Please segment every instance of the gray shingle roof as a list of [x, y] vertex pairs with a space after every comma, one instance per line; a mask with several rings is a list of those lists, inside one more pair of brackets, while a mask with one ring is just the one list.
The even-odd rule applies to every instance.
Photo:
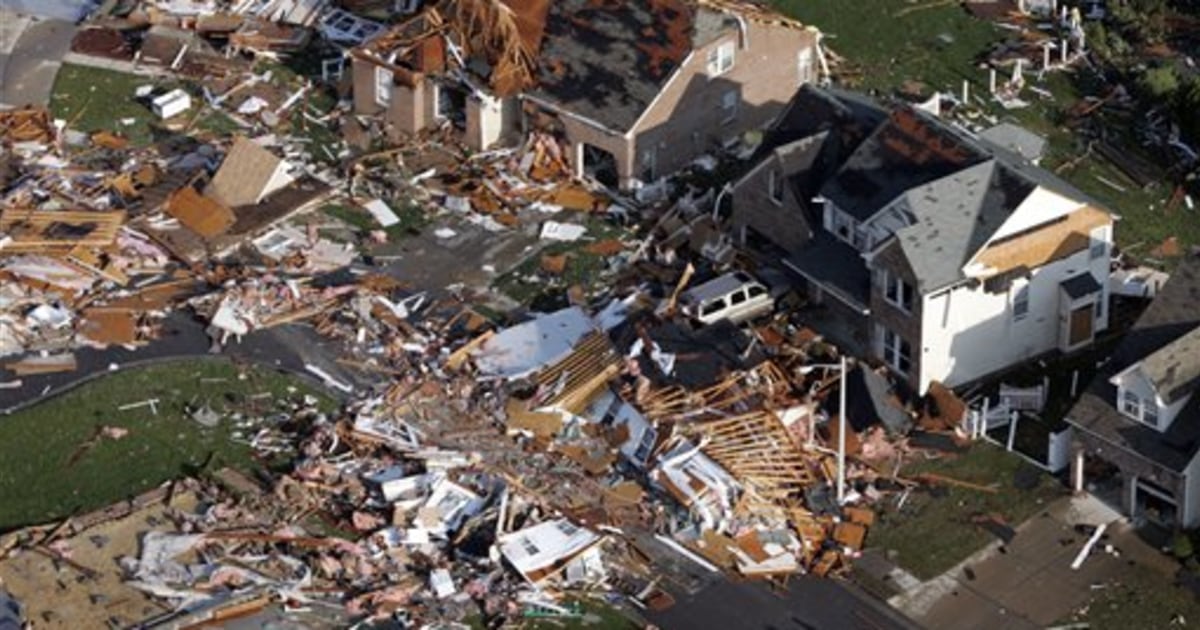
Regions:
[[1047, 142], [1044, 138], [1022, 127], [1009, 123], [1000, 123], [979, 133], [980, 139], [986, 142], [1011, 151], [1032, 162], [1040, 159], [1044, 154]]
[[1184, 470], [1200, 449], [1200, 396], [1196, 396], [1181, 410], [1165, 434], [1121, 415], [1116, 408], [1117, 388], [1110, 383], [1111, 377], [1166, 348], [1180, 338], [1194, 334], [1200, 325], [1200, 258], [1190, 257], [1177, 268], [1135, 325], [1118, 346], [1111, 359], [1101, 370], [1084, 394], [1067, 415], [1067, 421], [1078, 429], [1177, 472]]
[[870, 274], [860, 253], [851, 246], [839, 240], [824, 230], [816, 230], [813, 237], [803, 249], [783, 261], [787, 266], [825, 285], [826, 289], [838, 293], [840, 298], [851, 302], [864, 309], [869, 305], [870, 287]]

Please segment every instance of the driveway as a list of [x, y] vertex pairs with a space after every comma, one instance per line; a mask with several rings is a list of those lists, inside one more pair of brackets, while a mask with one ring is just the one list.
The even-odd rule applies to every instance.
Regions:
[[55, 78], [64, 57], [68, 52], [77, 27], [73, 22], [56, 19], [47, 19], [27, 16], [6, 9], [0, 0], [0, 104], [18, 107], [30, 104], [37, 105], [48, 105]]

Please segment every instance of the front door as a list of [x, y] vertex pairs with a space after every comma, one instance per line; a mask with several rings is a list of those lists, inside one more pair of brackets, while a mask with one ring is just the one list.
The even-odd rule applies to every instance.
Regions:
[[1091, 341], [1093, 334], [1094, 310], [1093, 312], [1094, 305], [1089, 303], [1071, 311], [1069, 325], [1068, 346], [1072, 348]]

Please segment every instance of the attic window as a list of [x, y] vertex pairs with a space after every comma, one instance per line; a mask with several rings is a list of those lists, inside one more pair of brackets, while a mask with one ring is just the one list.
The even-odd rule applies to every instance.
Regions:
[[1141, 397], [1135, 392], [1121, 387], [1120, 394], [1119, 409], [1123, 415], [1153, 427], [1158, 428], [1157, 403], [1153, 400], [1148, 400]]
[[780, 205], [783, 203], [783, 188], [781, 180], [782, 178], [779, 170], [771, 169], [769, 173], [768, 182], [768, 191], [770, 198], [775, 204]]
[[393, 74], [390, 69], [382, 67], [375, 67], [375, 99], [377, 104], [381, 106], [386, 107], [390, 105], [393, 88]]
[[723, 74], [731, 69], [734, 63], [735, 45], [733, 42], [725, 42], [715, 48], [710, 50], [707, 55], [707, 73], [710, 77], [714, 77]]

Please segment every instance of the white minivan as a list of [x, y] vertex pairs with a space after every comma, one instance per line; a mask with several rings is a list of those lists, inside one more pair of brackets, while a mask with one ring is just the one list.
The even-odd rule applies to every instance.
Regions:
[[704, 325], [708, 325], [723, 320], [739, 323], [751, 320], [771, 313], [774, 309], [774, 300], [767, 288], [747, 273], [739, 271], [725, 274], [686, 291], [681, 298], [682, 307], [685, 314]]

